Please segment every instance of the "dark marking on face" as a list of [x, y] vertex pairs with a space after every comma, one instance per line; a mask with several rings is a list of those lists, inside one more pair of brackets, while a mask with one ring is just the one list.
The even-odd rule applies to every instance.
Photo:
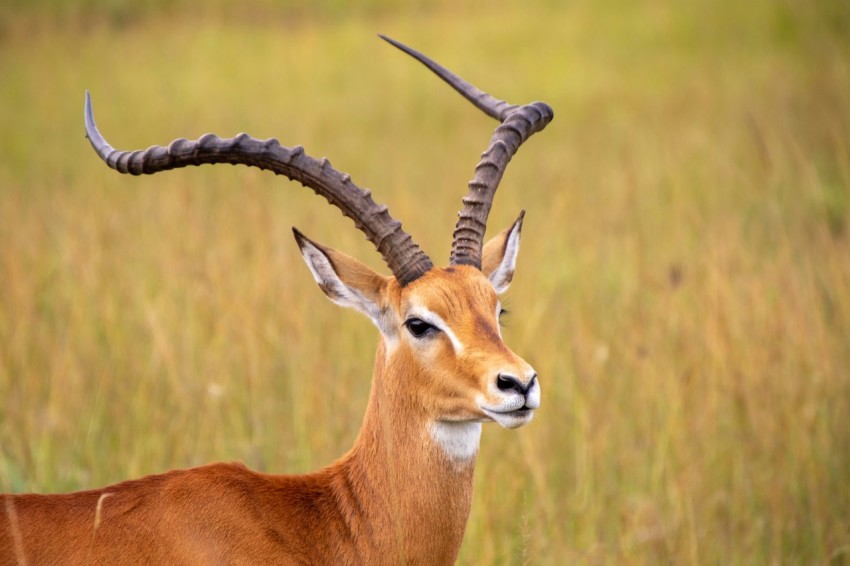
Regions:
[[501, 337], [495, 329], [492, 323], [482, 316], [476, 314], [474, 324], [475, 324], [476, 334], [485, 337], [490, 341], [497, 342], [501, 341]]

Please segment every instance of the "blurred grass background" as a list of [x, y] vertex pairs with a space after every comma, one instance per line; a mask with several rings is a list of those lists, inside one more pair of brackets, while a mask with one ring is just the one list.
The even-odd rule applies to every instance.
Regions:
[[420, 49], [479, 86], [516, 103], [543, 98], [557, 110], [553, 124], [523, 147], [508, 170], [490, 218], [493, 233], [528, 209], [518, 275], [510, 293], [508, 343], [540, 371], [545, 398], [534, 424], [517, 432], [486, 426], [477, 471], [474, 503], [460, 560], [463, 564], [664, 563], [691, 564], [846, 563], [850, 555], [850, 4], [839, 0], [645, 2], [599, 1], [339, 2], [241, 1], [10, 0], [0, 7], [0, 469], [0, 491], [68, 491], [217, 460], [240, 460], [264, 472], [306, 472], [328, 464], [350, 447], [364, 411], [377, 333], [365, 318], [334, 306], [316, 289], [291, 240], [291, 225], [382, 270], [380, 259], [350, 222], [300, 186], [255, 170], [218, 166], [132, 179], [112, 173], [95, 157], [83, 135], [83, 92], [90, 88], [99, 125], [110, 143], [129, 150], [212, 132], [279, 138], [284, 145], [301, 144], [373, 190], [435, 259], [447, 258], [452, 226], [473, 167], [495, 125], [423, 69], [374, 37], [381, 31]]

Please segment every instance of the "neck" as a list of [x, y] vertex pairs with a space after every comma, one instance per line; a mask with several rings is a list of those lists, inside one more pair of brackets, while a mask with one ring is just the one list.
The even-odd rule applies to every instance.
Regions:
[[471, 504], [473, 475], [481, 424], [436, 422], [428, 418], [420, 401], [401, 394], [400, 389], [408, 380], [422, 378], [404, 369], [412, 366], [399, 360], [388, 363], [386, 347], [382, 341], [378, 349], [369, 403], [360, 433], [352, 449], [339, 463], [348, 475], [353, 497], [363, 503], [357, 509], [365, 524], [376, 526], [371, 530], [374, 556], [385, 562], [392, 556], [403, 562], [453, 563], [459, 551]]

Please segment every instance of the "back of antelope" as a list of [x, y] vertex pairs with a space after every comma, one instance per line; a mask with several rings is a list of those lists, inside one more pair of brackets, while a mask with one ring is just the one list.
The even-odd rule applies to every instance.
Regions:
[[325, 160], [312, 159], [301, 147], [285, 148], [275, 140], [261, 141], [242, 134], [227, 140], [208, 134], [195, 141], [178, 140], [167, 146], [132, 152], [114, 150], [97, 130], [87, 92], [85, 111], [86, 133], [95, 151], [113, 169], [138, 176], [190, 165], [218, 163], [244, 164], [282, 174], [314, 190], [349, 216], [381, 253], [393, 276], [382, 276], [350, 256], [316, 243], [294, 229], [296, 242], [318, 286], [333, 302], [359, 310], [371, 319], [380, 332], [369, 401], [360, 432], [351, 450], [329, 467], [307, 475], [271, 475], [251, 471], [242, 465], [221, 463], [145, 477], [96, 490], [57, 495], [4, 495], [0, 519], [0, 564], [305, 564], [452, 563], [458, 554], [471, 504], [473, 471], [483, 422], [493, 421], [512, 429], [529, 422], [540, 403], [540, 388], [535, 370], [506, 346], [501, 337], [499, 295], [507, 289], [514, 275], [523, 216], [485, 244], [483, 238], [491, 203], [507, 163], [529, 136], [547, 126], [554, 113], [542, 102], [516, 107], [482, 92], [418, 52], [384, 37], [388, 41], [420, 61], [485, 113], [501, 121], [475, 171], [458, 220], [448, 266], [439, 269], [383, 207]]

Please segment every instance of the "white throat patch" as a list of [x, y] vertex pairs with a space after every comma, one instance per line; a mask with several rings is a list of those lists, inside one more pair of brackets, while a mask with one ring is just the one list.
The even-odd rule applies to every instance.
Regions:
[[429, 427], [431, 437], [453, 461], [460, 463], [468, 462], [476, 455], [479, 449], [481, 432], [481, 422], [457, 422], [435, 421]]

